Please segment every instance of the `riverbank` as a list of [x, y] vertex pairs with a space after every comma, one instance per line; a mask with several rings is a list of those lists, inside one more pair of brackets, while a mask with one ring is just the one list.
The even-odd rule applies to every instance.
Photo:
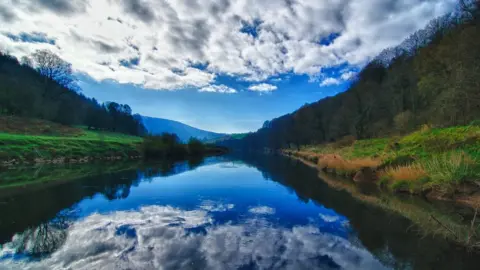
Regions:
[[480, 126], [462, 126], [439, 129], [424, 127], [418, 131], [402, 137], [362, 140], [347, 137], [334, 143], [321, 145], [305, 146], [298, 150], [285, 149], [284, 154], [296, 157], [314, 164], [321, 171], [351, 179], [356, 182], [376, 183], [384, 192], [403, 193], [459, 202], [477, 209], [480, 205]]
[[[406, 228], [406, 230], [413, 230], [418, 234], [419, 240], [427, 236], [444, 238], [450, 243], [463, 249], [476, 252], [480, 252], [480, 230], [478, 213], [478, 209], [472, 209], [469, 205], [453, 203], [439, 200], [431, 200], [417, 196], [411, 196], [405, 193], [397, 194], [384, 192], [373, 183], [359, 183], [347, 178], [320, 170], [318, 170], [318, 177], [331, 188], [340, 191], [348, 192], [353, 198], [373, 207], [378, 207], [401, 215], [415, 224], [415, 228]], [[291, 156], [292, 160], [296, 160], [310, 167], [319, 169], [317, 164], [302, 158]]]
[[168, 159], [184, 160], [201, 156], [209, 156], [225, 154], [226, 149], [204, 144], [200, 140], [193, 139], [186, 143], [180, 142], [175, 134], [166, 134], [159, 136], [151, 136], [141, 137], [106, 131], [95, 131], [82, 127], [70, 127], [44, 120], [15, 117], [0, 117], [0, 167], [41, 164], [65, 164], [88, 163], [99, 161], [154, 159]]
[[85, 163], [97, 160], [115, 160], [140, 159], [142, 155], [140, 148], [142, 142], [142, 138], [115, 133], [80, 130], [80, 132], [70, 136], [29, 135], [4, 133], [0, 133], [0, 165], [9, 166], [23, 164], [40, 164]]

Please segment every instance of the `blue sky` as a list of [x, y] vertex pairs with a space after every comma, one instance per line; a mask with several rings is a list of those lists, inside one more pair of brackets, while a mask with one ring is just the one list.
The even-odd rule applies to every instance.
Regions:
[[95, 98], [102, 102], [111, 101], [129, 104], [135, 112], [144, 115], [176, 120], [196, 127], [216, 132], [235, 133], [254, 131], [261, 127], [264, 121], [292, 112], [306, 103], [314, 102], [328, 95], [336, 94], [346, 88], [346, 84], [320, 87], [318, 82], [310, 82], [308, 76], [284, 75], [281, 82], [275, 82], [279, 90], [265, 93], [251, 92], [247, 88], [248, 83], [240, 82], [230, 79], [225, 79], [225, 84], [240, 90], [235, 94], [221, 94], [195, 91], [194, 89], [188, 89], [173, 91], [153, 91], [130, 85], [123, 85], [112, 82], [97, 82], [88, 77], [80, 76], [81, 80], [82, 93]]
[[384, 49], [397, 45], [414, 32], [426, 26], [430, 20], [454, 10], [458, 0], [263, 0], [194, 0], [184, 1], [162, 0], [7, 0], [0, 2], [0, 50], [19, 57], [27, 56], [39, 49], [50, 50], [71, 64], [79, 78], [83, 93], [100, 101], [113, 101], [129, 104], [136, 113], [175, 120], [203, 129], [219, 132], [244, 132], [257, 130], [265, 121], [291, 112], [305, 104], [345, 90], [361, 68]]

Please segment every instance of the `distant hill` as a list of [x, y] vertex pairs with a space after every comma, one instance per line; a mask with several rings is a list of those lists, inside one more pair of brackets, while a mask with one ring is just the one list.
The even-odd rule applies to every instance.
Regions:
[[216, 133], [195, 128], [185, 124], [176, 121], [165, 119], [142, 116], [143, 123], [148, 132], [152, 134], [157, 135], [164, 133], [174, 133], [183, 141], [188, 141], [192, 137], [202, 140], [207, 141], [227, 136], [227, 134]]
[[220, 143], [225, 141], [234, 140], [240, 140], [244, 138], [250, 134], [251, 133], [238, 133], [234, 134], [227, 134], [221, 137], [218, 137], [204, 141], [207, 143], [210, 143], [215, 144]]

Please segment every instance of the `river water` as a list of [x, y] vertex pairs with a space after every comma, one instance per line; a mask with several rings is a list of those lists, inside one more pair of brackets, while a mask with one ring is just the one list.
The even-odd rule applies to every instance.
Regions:
[[[421, 236], [409, 220], [402, 216], [355, 199], [348, 192], [332, 188], [319, 178], [317, 171], [298, 162], [283, 157], [261, 156], [240, 158], [226, 157], [208, 158], [202, 161], [126, 166], [124, 170], [106, 170], [104, 165], [95, 168], [95, 173], [87, 173], [87, 168], [80, 171], [87, 176], [75, 180], [50, 182], [0, 190], [0, 269], [478, 269], [480, 258], [437, 238]], [[36, 168], [32, 178], [48, 173], [52, 169]]]

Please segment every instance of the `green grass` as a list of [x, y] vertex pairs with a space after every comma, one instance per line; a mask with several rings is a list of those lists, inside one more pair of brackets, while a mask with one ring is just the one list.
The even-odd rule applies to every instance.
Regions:
[[[423, 178], [409, 183], [410, 190], [420, 190], [424, 188], [437, 187], [444, 191], [452, 192], [457, 184], [480, 180], [480, 126], [475, 125], [444, 128], [431, 129], [427, 127], [402, 137], [382, 138], [376, 139], [343, 141], [329, 144], [308, 146], [302, 148], [302, 152], [317, 154], [336, 154], [345, 159], [370, 158], [380, 160], [384, 163], [378, 168], [382, 170], [389, 167], [397, 168], [412, 165], [418, 165], [425, 170], [429, 181]], [[389, 186], [394, 190], [401, 190], [408, 189], [404, 179], [390, 179]], [[387, 180], [382, 178], [381, 185], [387, 185]]]
[[0, 160], [3, 161], [14, 159], [21, 161], [35, 160], [36, 158], [49, 159], [60, 157], [66, 157], [73, 158], [84, 157], [121, 156], [125, 157], [130, 156], [139, 156], [138, 144], [142, 142], [142, 138], [109, 132], [82, 131], [78, 136], [71, 136], [67, 137], [63, 136], [24, 135], [16, 134], [0, 133]]

